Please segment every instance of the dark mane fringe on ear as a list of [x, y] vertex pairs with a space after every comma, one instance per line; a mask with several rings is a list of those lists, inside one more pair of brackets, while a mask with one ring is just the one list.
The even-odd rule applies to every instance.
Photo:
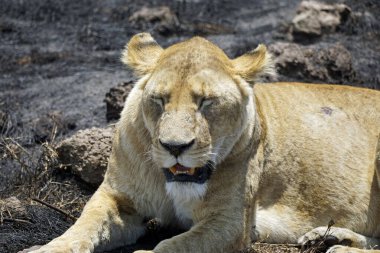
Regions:
[[250, 82], [256, 82], [260, 80], [263, 76], [269, 76], [276, 77], [276, 73], [274, 63], [271, 54], [267, 52], [266, 45], [260, 44], [257, 48], [239, 57], [232, 60], [233, 67], [235, 73], [239, 75], [247, 81]]
[[157, 43], [149, 33], [141, 33], [132, 37], [125, 47], [122, 53], [121, 61], [132, 69], [138, 76], [142, 76], [152, 72], [156, 65], [157, 61], [163, 50], [161, 46]]

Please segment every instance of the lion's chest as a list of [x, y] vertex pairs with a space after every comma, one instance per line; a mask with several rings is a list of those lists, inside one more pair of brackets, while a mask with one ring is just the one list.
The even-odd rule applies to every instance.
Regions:
[[194, 210], [198, 209], [200, 205], [207, 190], [207, 184], [188, 183], [174, 182], [166, 183], [166, 191], [170, 199], [172, 199], [174, 211], [178, 221], [185, 229], [189, 228], [193, 225], [194, 219]]
[[175, 213], [180, 223], [183, 227], [183, 228], [188, 229], [193, 225], [193, 212], [196, 207], [200, 204], [200, 200], [196, 199], [188, 200], [174, 199], [173, 201]]

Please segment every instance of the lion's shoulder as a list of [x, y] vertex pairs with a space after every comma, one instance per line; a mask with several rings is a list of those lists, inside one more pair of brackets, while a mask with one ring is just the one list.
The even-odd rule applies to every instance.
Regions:
[[344, 85], [320, 84], [313, 84], [290, 82], [277, 82], [279, 83], [257, 84], [254, 87], [254, 92], [256, 97], [259, 102], [265, 104], [270, 103], [274, 105], [280, 103], [287, 103], [282, 105], [289, 107], [296, 105], [301, 108], [311, 104], [330, 105], [335, 105], [341, 107], [343, 107], [348, 110], [355, 109], [360, 110], [359, 105], [363, 108], [368, 107], [378, 107], [380, 110], [380, 91], [360, 87], [356, 87]]

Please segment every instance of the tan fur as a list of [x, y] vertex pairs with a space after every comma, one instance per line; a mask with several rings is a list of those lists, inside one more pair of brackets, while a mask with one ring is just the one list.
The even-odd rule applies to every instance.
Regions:
[[[117, 127], [108, 169], [103, 183], [86, 206], [80, 218], [66, 233], [34, 252], [90, 252], [133, 243], [146, 231], [142, 222], [144, 217], [158, 217], [164, 225], [182, 226], [187, 232], [161, 242], [151, 251], [137, 251], [158, 253], [203, 252], [233, 252], [249, 245], [252, 239], [276, 243], [305, 243], [324, 234], [330, 218], [336, 222], [331, 233], [340, 240], [349, 239], [353, 247], [372, 248], [379, 244], [380, 230], [380, 195], [378, 175], [379, 171], [380, 92], [371, 90], [341, 86], [292, 83], [256, 84], [252, 87], [248, 82], [272, 68], [270, 58], [264, 46], [259, 46], [255, 51], [231, 60], [217, 47], [207, 40], [197, 37], [162, 50], [149, 34], [139, 34], [132, 38], [123, 54], [123, 60], [141, 76], [128, 98]], [[162, 169], [178, 162], [187, 167], [199, 167], [211, 160], [215, 162], [215, 170], [205, 185], [180, 183], [170, 185], [166, 183]], [[180, 143], [188, 143], [195, 140], [193, 145], [176, 159], [160, 145], [160, 141]], [[348, 252], [345, 248], [333, 247], [330, 252]], [[362, 252], [354, 248], [349, 248], [350, 252]]]

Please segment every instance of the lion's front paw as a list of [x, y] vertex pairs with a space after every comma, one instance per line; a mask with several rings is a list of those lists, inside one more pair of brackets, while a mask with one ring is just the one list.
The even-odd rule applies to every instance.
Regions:
[[359, 253], [363, 252], [363, 250], [340, 245], [337, 245], [332, 247], [325, 253]]
[[32, 247], [19, 252], [17, 253], [89, 253], [93, 252], [94, 248], [92, 242], [73, 240], [68, 240], [56, 239], [43, 246], [34, 246]]
[[37, 250], [41, 248], [43, 246], [39, 245], [35, 245], [37, 246], [33, 246], [27, 249], [25, 249], [21, 251], [17, 252], [20, 253], [29, 253]]
[[332, 246], [339, 243], [339, 239], [334, 235], [329, 232], [327, 227], [318, 227], [308, 232], [304, 235], [298, 239], [298, 243], [302, 245], [302, 247], [306, 248], [313, 247], [324, 247], [328, 248], [328, 246]]
[[[298, 243], [302, 245], [303, 248], [317, 247], [320, 248], [329, 248], [335, 245], [341, 245], [358, 247], [360, 248], [365, 246], [365, 240], [363, 240], [362, 236], [348, 229], [343, 228], [339, 228], [333, 227], [329, 229], [326, 227], [319, 227], [310, 231], [298, 239]], [[345, 251], [335, 251], [337, 252], [347, 252]], [[336, 247], [336, 250], [340, 247]], [[330, 252], [335, 252], [334, 250]]]

